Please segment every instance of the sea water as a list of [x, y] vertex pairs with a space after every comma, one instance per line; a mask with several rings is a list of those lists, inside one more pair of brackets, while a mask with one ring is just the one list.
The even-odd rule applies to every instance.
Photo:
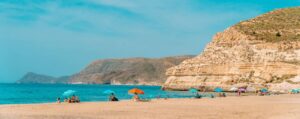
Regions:
[[131, 99], [132, 95], [127, 93], [129, 89], [136, 88], [142, 89], [146, 93], [140, 97], [144, 98], [155, 98], [159, 97], [163, 98], [167, 97], [168, 98], [183, 98], [190, 97], [190, 94], [186, 92], [174, 92], [162, 91], [160, 86], [139, 86], [117, 85], [81, 85], [59, 84], [0, 84], [0, 104], [20, 104], [43, 103], [50, 103], [55, 102], [59, 96], [63, 101], [62, 93], [68, 90], [72, 90], [76, 91], [76, 95], [80, 97], [80, 100], [84, 102], [97, 101], [108, 101], [108, 95], [103, 93], [103, 91], [108, 90], [112, 90], [116, 93], [117, 99], [124, 100]]

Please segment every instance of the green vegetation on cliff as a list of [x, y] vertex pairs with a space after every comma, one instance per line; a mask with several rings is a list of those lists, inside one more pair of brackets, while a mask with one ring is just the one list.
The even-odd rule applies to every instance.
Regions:
[[237, 29], [243, 33], [247, 34], [245, 35], [250, 35], [255, 37], [255, 40], [262, 40], [268, 42], [290, 41], [295, 41], [300, 40], [300, 7], [295, 7], [297, 8], [289, 8], [276, 10], [260, 16], [240, 23], [234, 26]]

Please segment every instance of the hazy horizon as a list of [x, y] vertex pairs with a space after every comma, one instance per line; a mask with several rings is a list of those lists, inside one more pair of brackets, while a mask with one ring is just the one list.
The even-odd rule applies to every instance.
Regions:
[[0, 82], [13, 82], [19, 79], [27, 72], [35, 72], [41, 74], [46, 74], [52, 76], [61, 76], [73, 74], [79, 71], [92, 61], [97, 59], [118, 58], [143, 57], [156, 58], [160, 57], [184, 55], [198, 55], [209, 41], [214, 34], [222, 31], [228, 27], [243, 20], [248, 19], [275, 9], [282, 8], [291, 7], [300, 5], [300, 0], [253, 0], [249, 1], [231, 0], [188, 0], [184, 1], [180, 0], [155, 0], [151, 1], [138, 0], [134, 1], [120, 0], [85, 0], [63, 1], [55, 0], [51, 1], [47, 0], [34, 1], [28, 0], [5, 0], [0, 2], [0, 53], [2, 58], [0, 60]]

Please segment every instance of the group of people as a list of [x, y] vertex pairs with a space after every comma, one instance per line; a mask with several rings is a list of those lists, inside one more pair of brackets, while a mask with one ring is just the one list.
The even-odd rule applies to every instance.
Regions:
[[[74, 95], [68, 98], [65, 98], [64, 101], [66, 103], [80, 103], [80, 100], [78, 96]], [[61, 103], [61, 99], [59, 96], [57, 99], [57, 103]]]
[[[80, 100], [78, 96], [74, 95], [72, 97], [66, 98], [65, 97], [64, 102], [69, 103], [80, 103]], [[119, 99], [114, 95], [116, 94], [112, 93], [109, 95], [109, 99], [107, 100], [112, 101], [119, 101]], [[140, 101], [140, 99], [138, 95], [139, 94], [135, 94], [133, 97], [133, 101]], [[61, 99], [59, 96], [57, 99], [57, 103], [61, 103]]]
[[257, 95], [262, 96], [268, 95], [270, 93], [268, 91], [258, 90], [256, 92]]
[[[198, 93], [196, 93], [196, 95], [192, 98], [199, 99], [200, 99], [204, 97], [215, 98], [215, 95], [214, 94], [202, 95]], [[226, 97], [226, 93], [224, 92], [220, 92], [219, 94], [218, 92], [218, 97]]]
[[[78, 96], [74, 95], [72, 96], [64, 99], [64, 102], [69, 103], [80, 103], [80, 100]], [[108, 101], [119, 101], [119, 100], [115, 95], [114, 93], [111, 93], [108, 98]], [[132, 99], [132, 100], [136, 102], [141, 101], [142, 101], [137, 93], [134, 93], [134, 95]], [[267, 93], [267, 92], [260, 90], [255, 93], [258, 93], [260, 95], [266, 95]], [[193, 97], [199, 99], [203, 97], [203, 95], [202, 95], [197, 92], [195, 96]], [[219, 92], [218, 95], [220, 97], [226, 97], [226, 93], [224, 92]], [[242, 91], [237, 91], [237, 95], [240, 96], [241, 94], [242, 93], [246, 93]], [[61, 97], [57, 98], [57, 103], [61, 103], [61, 98], [59, 98]], [[213, 94], [209, 97], [214, 98], [215, 96]], [[157, 99], [160, 99], [160, 96], [158, 96]], [[167, 99], [166, 97], [165, 99]]]

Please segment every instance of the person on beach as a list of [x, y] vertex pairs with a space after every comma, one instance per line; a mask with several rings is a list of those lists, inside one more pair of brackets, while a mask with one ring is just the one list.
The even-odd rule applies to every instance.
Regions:
[[211, 94], [210, 96], [211, 98], [215, 98], [214, 94]]
[[224, 91], [222, 94], [223, 97], [226, 97], [226, 93]]
[[76, 98], [74, 94], [71, 98], [71, 103], [75, 103], [76, 101], [75, 102]]
[[140, 101], [140, 99], [137, 93], [135, 93], [133, 97], [133, 101], [138, 102], [136, 101]]
[[237, 92], [238, 96], [241, 96], [241, 91], [239, 89]]
[[203, 96], [198, 93], [197, 92], [194, 98], [198, 99], [203, 98], [201, 97]]
[[219, 93], [219, 97], [226, 97], [226, 95], [223, 91], [222, 93]]
[[57, 99], [57, 103], [61, 103], [61, 98], [59, 96]]
[[115, 93], [111, 93], [111, 95], [109, 97], [109, 101], [119, 101], [118, 98], [113, 94]]
[[72, 103], [71, 98], [68, 98], [67, 102], [70, 103]]
[[68, 102], [68, 98], [66, 98], [65, 97], [64, 102]]
[[80, 100], [78, 96], [75, 96], [75, 103], [80, 103]]

